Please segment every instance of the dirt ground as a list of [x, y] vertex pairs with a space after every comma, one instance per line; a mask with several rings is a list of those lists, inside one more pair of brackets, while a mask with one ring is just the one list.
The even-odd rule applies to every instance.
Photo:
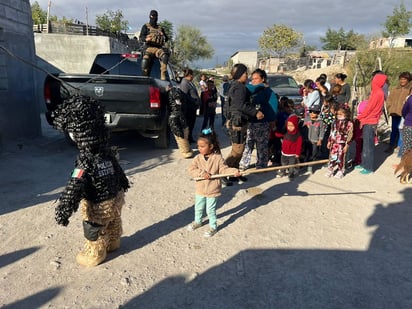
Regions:
[[[202, 237], [207, 225], [193, 232], [186, 231], [186, 226], [193, 220], [194, 186], [186, 171], [191, 159], [181, 159], [174, 143], [169, 150], [154, 150], [152, 142], [129, 133], [113, 134], [111, 143], [120, 147], [120, 161], [131, 183], [122, 216], [124, 232], [120, 250], [110, 254], [104, 263], [94, 268], [83, 268], [76, 264], [75, 257], [83, 244], [81, 216], [75, 212], [68, 227], [58, 226], [54, 220], [54, 206], [72, 170], [77, 150], [67, 145], [63, 137], [45, 125], [43, 138], [12, 143], [0, 155], [0, 308], [255, 308], [412, 308], [412, 250], [411, 225], [412, 220], [411, 185], [402, 185], [394, 175], [392, 165], [399, 161], [396, 154], [388, 155], [383, 152], [386, 146], [383, 142], [376, 147], [376, 173], [364, 176], [351, 169], [343, 179], [326, 178], [320, 165], [310, 174], [302, 174], [293, 181], [274, 177], [274, 172], [250, 175], [247, 182], [224, 188], [218, 204], [219, 231], [212, 239]], [[218, 129], [225, 156], [229, 150], [228, 138]]]

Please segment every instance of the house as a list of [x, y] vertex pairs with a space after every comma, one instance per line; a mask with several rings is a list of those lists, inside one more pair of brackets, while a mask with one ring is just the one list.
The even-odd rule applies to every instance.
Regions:
[[257, 68], [258, 60], [258, 52], [256, 51], [238, 51], [230, 57], [231, 62], [234, 64], [240, 63], [244, 64], [249, 68], [247, 69], [251, 72]]
[[[370, 49], [381, 48], [391, 48], [389, 47], [398, 48], [403, 48], [407, 47], [411, 48], [412, 46], [412, 37], [399, 37], [392, 40], [392, 38], [381, 38], [374, 40], [370, 42], [369, 47]], [[391, 44], [391, 39], [392, 41], [392, 46], [390, 46]]]

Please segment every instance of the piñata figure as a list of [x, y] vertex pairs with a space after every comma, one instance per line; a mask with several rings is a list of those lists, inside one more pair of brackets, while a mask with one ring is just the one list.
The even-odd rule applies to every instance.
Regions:
[[77, 256], [76, 260], [80, 265], [89, 267], [98, 265], [104, 261], [108, 252], [116, 250], [120, 247], [120, 237], [122, 233], [121, 210], [124, 203], [124, 193], [130, 186], [127, 178], [116, 158], [116, 153], [108, 145], [109, 132], [105, 125], [104, 112], [97, 102], [87, 97], [81, 96], [73, 96], [66, 100], [52, 112], [53, 124], [55, 128], [72, 136], [80, 152], [75, 162], [75, 167], [65, 189], [59, 198], [59, 202], [55, 210], [55, 218], [58, 224], [65, 226], [69, 225], [69, 218], [81, 205], [85, 243], [84, 248]]
[[170, 111], [169, 120], [169, 125], [177, 143], [179, 149], [181, 153], [184, 158], [190, 158], [193, 156], [193, 152], [190, 146], [189, 139], [189, 129], [185, 117], [184, 109], [186, 108], [185, 95], [179, 88], [173, 87], [169, 91], [169, 107]]

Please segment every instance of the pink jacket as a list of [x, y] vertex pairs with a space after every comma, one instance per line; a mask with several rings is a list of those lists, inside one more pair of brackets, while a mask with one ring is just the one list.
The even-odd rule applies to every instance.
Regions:
[[[203, 155], [199, 154], [194, 158], [189, 167], [188, 170], [189, 173], [192, 178], [203, 177], [205, 172], [206, 172], [212, 175], [234, 173], [238, 172], [238, 169], [228, 167], [225, 162], [221, 154], [212, 153], [209, 157], [207, 161]], [[216, 179], [204, 180], [196, 181], [195, 186], [196, 194], [207, 197], [218, 197], [221, 193], [221, 178], [214, 178]]]
[[381, 116], [385, 98], [384, 92], [382, 88], [383, 88], [388, 77], [384, 74], [376, 74], [373, 78], [371, 84], [371, 93], [369, 98], [368, 103], [365, 108], [362, 112], [357, 118], [360, 122], [362, 126], [367, 124], [372, 125], [378, 124], [379, 120]]

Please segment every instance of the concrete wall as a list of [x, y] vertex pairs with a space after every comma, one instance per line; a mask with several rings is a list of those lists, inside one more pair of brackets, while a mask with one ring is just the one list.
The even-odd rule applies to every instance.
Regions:
[[116, 40], [112, 38], [101, 36], [91, 36], [45, 33], [34, 33], [34, 38], [36, 50], [36, 54], [39, 58], [39, 64], [43, 65], [42, 61], [46, 62], [60, 72], [73, 73], [88, 73], [95, 57], [99, 53], [120, 53], [127, 52], [127, 47]]
[[[39, 136], [41, 132], [39, 108], [39, 104], [36, 100], [36, 81], [33, 67], [16, 59], [0, 48], [0, 130], [1, 146], [5, 143], [13, 141], [22, 138], [30, 138]], [[36, 63], [34, 41], [32, 31], [32, 22], [30, 5], [29, 0], [2, 0], [0, 3], [0, 45], [7, 49], [14, 55], [32, 63]]]

